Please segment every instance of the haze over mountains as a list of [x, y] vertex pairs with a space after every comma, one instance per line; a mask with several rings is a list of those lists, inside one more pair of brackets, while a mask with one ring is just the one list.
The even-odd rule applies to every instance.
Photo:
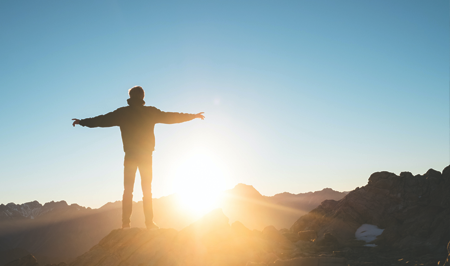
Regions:
[[[1, 235], [0, 266], [146, 266], [280, 266], [307, 265], [330, 266], [405, 265], [450, 266], [450, 166], [441, 172], [431, 169], [423, 175], [413, 175], [407, 171], [398, 175], [387, 172], [377, 172], [371, 175], [367, 185], [347, 193], [334, 192], [330, 189], [297, 195], [284, 193], [271, 197], [263, 197], [253, 187], [241, 184], [223, 194], [222, 203], [223, 210], [228, 209], [228, 215], [241, 215], [237, 221], [230, 220], [221, 209], [216, 209], [180, 230], [169, 228], [150, 230], [136, 227], [128, 230], [106, 228], [113, 221], [120, 221], [120, 203], [110, 203], [96, 210], [81, 207], [75, 204], [69, 206], [64, 202], [53, 202], [42, 205], [36, 202], [19, 205], [12, 204], [1, 205], [2, 221], [0, 225], [3, 231]], [[345, 196], [339, 200], [324, 200], [320, 205], [297, 219], [289, 228], [278, 229], [270, 225], [261, 230], [249, 229], [240, 219], [256, 228], [266, 222], [283, 223], [275, 217], [280, 214], [287, 219], [300, 211], [299, 206], [309, 206], [328, 193]], [[174, 204], [170, 196], [156, 200], [160, 212], [164, 206], [162, 202]], [[172, 218], [181, 220], [186, 212]], [[45, 265], [49, 262], [56, 263], [66, 261], [55, 265]], [[100, 237], [101, 240], [93, 241], [92, 237]], [[79, 248], [85, 244], [85, 252]], [[13, 245], [13, 249], [5, 250]]]
[[[16, 248], [16, 252], [31, 252], [41, 263], [54, 263], [71, 260], [85, 252], [111, 231], [121, 226], [121, 202], [108, 203], [98, 209], [85, 208], [76, 204], [69, 205], [64, 201], [41, 204], [36, 201], [20, 204], [9, 203], [0, 205], [0, 252]], [[249, 185], [239, 184], [234, 188], [225, 192], [220, 196], [219, 206], [231, 222], [239, 221], [248, 228], [260, 230], [267, 226], [272, 225], [278, 229], [290, 227], [299, 217], [313, 209], [326, 199], [339, 200], [345, 196], [348, 192], [338, 192], [328, 188], [319, 191], [299, 194], [283, 193], [270, 197], [261, 195], [256, 189]], [[177, 195], [171, 195], [154, 200], [155, 222], [163, 228], [172, 228], [180, 230], [199, 219], [182, 206]], [[132, 227], [145, 227], [141, 201], [133, 204]]]

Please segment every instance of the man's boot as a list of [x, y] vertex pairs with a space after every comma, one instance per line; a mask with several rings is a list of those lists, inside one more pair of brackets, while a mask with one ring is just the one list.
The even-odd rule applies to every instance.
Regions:
[[156, 230], [160, 228], [153, 222], [153, 215], [152, 200], [151, 196], [148, 200], [145, 196], [143, 199], [143, 207], [144, 211], [145, 219], [146, 226], [148, 230]]
[[132, 211], [132, 197], [133, 197], [132, 193], [125, 191], [123, 195], [122, 206], [122, 229], [129, 229], [130, 227], [130, 219]]

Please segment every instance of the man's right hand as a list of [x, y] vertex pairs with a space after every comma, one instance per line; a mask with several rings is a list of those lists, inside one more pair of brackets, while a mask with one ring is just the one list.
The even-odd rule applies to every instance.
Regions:
[[74, 120], [73, 125], [74, 128], [75, 126], [75, 125], [79, 124], [80, 120], [78, 119], [71, 119]]

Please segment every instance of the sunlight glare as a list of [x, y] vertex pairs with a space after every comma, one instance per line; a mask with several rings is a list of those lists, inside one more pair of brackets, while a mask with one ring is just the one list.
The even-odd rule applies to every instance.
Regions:
[[176, 180], [173, 185], [176, 193], [178, 194], [181, 206], [195, 216], [201, 216], [218, 207], [219, 196], [227, 187], [227, 183], [222, 170], [212, 156], [205, 153], [197, 152], [188, 157], [185, 161], [178, 166], [176, 173]]

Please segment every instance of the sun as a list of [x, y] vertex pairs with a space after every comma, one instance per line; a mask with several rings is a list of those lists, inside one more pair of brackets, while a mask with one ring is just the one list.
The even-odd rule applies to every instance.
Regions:
[[218, 207], [219, 199], [221, 194], [227, 187], [227, 181], [224, 176], [223, 167], [220, 167], [220, 163], [211, 155], [204, 152], [197, 152], [192, 154], [183, 162], [177, 167], [176, 175], [176, 179], [173, 184], [175, 191], [178, 195], [180, 207], [195, 216], [201, 216]]

